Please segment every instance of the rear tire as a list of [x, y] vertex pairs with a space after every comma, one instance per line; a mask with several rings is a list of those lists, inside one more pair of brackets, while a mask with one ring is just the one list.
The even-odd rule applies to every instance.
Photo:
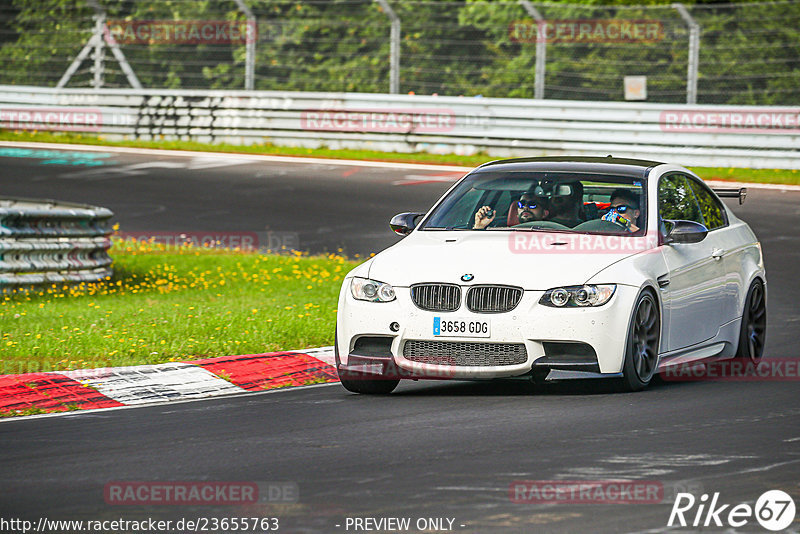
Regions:
[[660, 334], [660, 315], [656, 298], [647, 290], [638, 296], [629, 327], [623, 369], [622, 387], [626, 391], [638, 391], [646, 388], [651, 382], [657, 371], [659, 338]]
[[399, 380], [371, 380], [357, 379], [353, 380], [340, 377], [340, 381], [343, 387], [349, 391], [356, 393], [363, 394], [383, 395], [391, 393], [399, 384]]
[[743, 312], [739, 340], [736, 354], [736, 358], [752, 363], [756, 363], [760, 361], [763, 355], [766, 337], [766, 298], [763, 283], [760, 279], [755, 279], [751, 285], [746, 296]]

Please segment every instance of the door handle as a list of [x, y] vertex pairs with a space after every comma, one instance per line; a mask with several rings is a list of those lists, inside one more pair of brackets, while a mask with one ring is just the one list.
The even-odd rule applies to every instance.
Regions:
[[716, 260], [720, 260], [724, 254], [724, 250], [717, 248], [712, 250], [711, 256]]

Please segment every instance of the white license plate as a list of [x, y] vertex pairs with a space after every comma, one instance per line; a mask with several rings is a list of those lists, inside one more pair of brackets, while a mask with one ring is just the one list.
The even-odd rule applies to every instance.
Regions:
[[458, 318], [438, 317], [433, 317], [433, 335], [444, 337], [490, 337], [490, 322], [487, 320], [478, 320], [470, 318]]

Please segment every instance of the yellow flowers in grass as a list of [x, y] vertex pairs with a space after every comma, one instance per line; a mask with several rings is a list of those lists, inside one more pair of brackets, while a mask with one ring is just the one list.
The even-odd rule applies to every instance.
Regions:
[[[272, 256], [246, 252], [186, 247], [170, 248], [151, 242], [122, 241], [115, 238], [112, 250], [116, 274], [112, 279], [96, 284], [50, 284], [29, 292], [0, 296], [0, 319], [4, 326], [0, 342], [0, 362], [25, 361], [26, 372], [89, 366], [124, 365], [188, 360], [194, 358], [293, 349], [331, 344], [333, 335], [336, 303], [342, 278], [356, 264], [337, 254], [315, 257], [296, 253]], [[60, 360], [55, 364], [46, 361], [55, 357]]]

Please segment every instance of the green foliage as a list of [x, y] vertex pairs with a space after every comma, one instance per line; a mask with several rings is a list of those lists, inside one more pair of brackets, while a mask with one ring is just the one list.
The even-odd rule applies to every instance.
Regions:
[[698, 91], [705, 102], [744, 105], [783, 105], [800, 103], [800, 93], [797, 89], [800, 84], [800, 2], [788, 3], [756, 4], [741, 7], [735, 11], [719, 8], [705, 9], [697, 13], [702, 29], [700, 56], [700, 73]]
[[[12, 5], [15, 9], [15, 18], [4, 21], [3, 25], [16, 32], [17, 40], [4, 42], [0, 50], [0, 61], [3, 83], [37, 85], [54, 85], [53, 72], [59, 72], [58, 76], [66, 70], [70, 62], [70, 55], [76, 55], [91, 35], [91, 24], [86, 24], [85, 19], [91, 17], [91, 10], [84, 3], [67, 0], [40, 0], [34, 3], [27, 0], [13, 0]], [[3, 15], [9, 17], [12, 13], [3, 9]]]
[[[533, 18], [519, 3], [478, 0], [442, 1], [393, 0], [391, 4], [401, 20], [401, 92], [431, 94], [530, 98], [534, 94], [536, 38], [520, 39], [512, 35], [515, 23], [535, 29]], [[377, 2], [366, 0], [334, 0], [316, 3], [299, 0], [246, 0], [258, 22], [256, 49], [256, 88], [267, 90], [387, 92], [389, 88], [390, 19]], [[538, 10], [548, 22], [586, 20], [650, 21], [660, 25], [663, 33], [655, 40], [603, 41], [556, 41], [546, 43], [546, 99], [622, 100], [625, 75], [647, 75], [649, 101], [685, 103], [688, 54], [688, 25], [669, 3], [655, 0], [585, 0], [580, 4], [537, 3]], [[797, 105], [800, 101], [800, 2], [796, 1], [722, 6], [697, 1], [689, 10], [700, 26], [699, 103]], [[94, 11], [84, 0], [13, 0], [11, 7], [0, 12], [10, 30], [0, 36], [0, 83], [53, 86], [91, 36]], [[176, 44], [152, 42], [120, 45], [144, 87], [235, 89], [244, 88], [245, 44]], [[244, 22], [246, 16], [228, 0], [103, 0], [109, 21], [220, 20]], [[105, 52], [105, 85], [127, 87], [127, 80], [109, 51]], [[87, 59], [69, 85], [91, 85], [91, 59]]]

